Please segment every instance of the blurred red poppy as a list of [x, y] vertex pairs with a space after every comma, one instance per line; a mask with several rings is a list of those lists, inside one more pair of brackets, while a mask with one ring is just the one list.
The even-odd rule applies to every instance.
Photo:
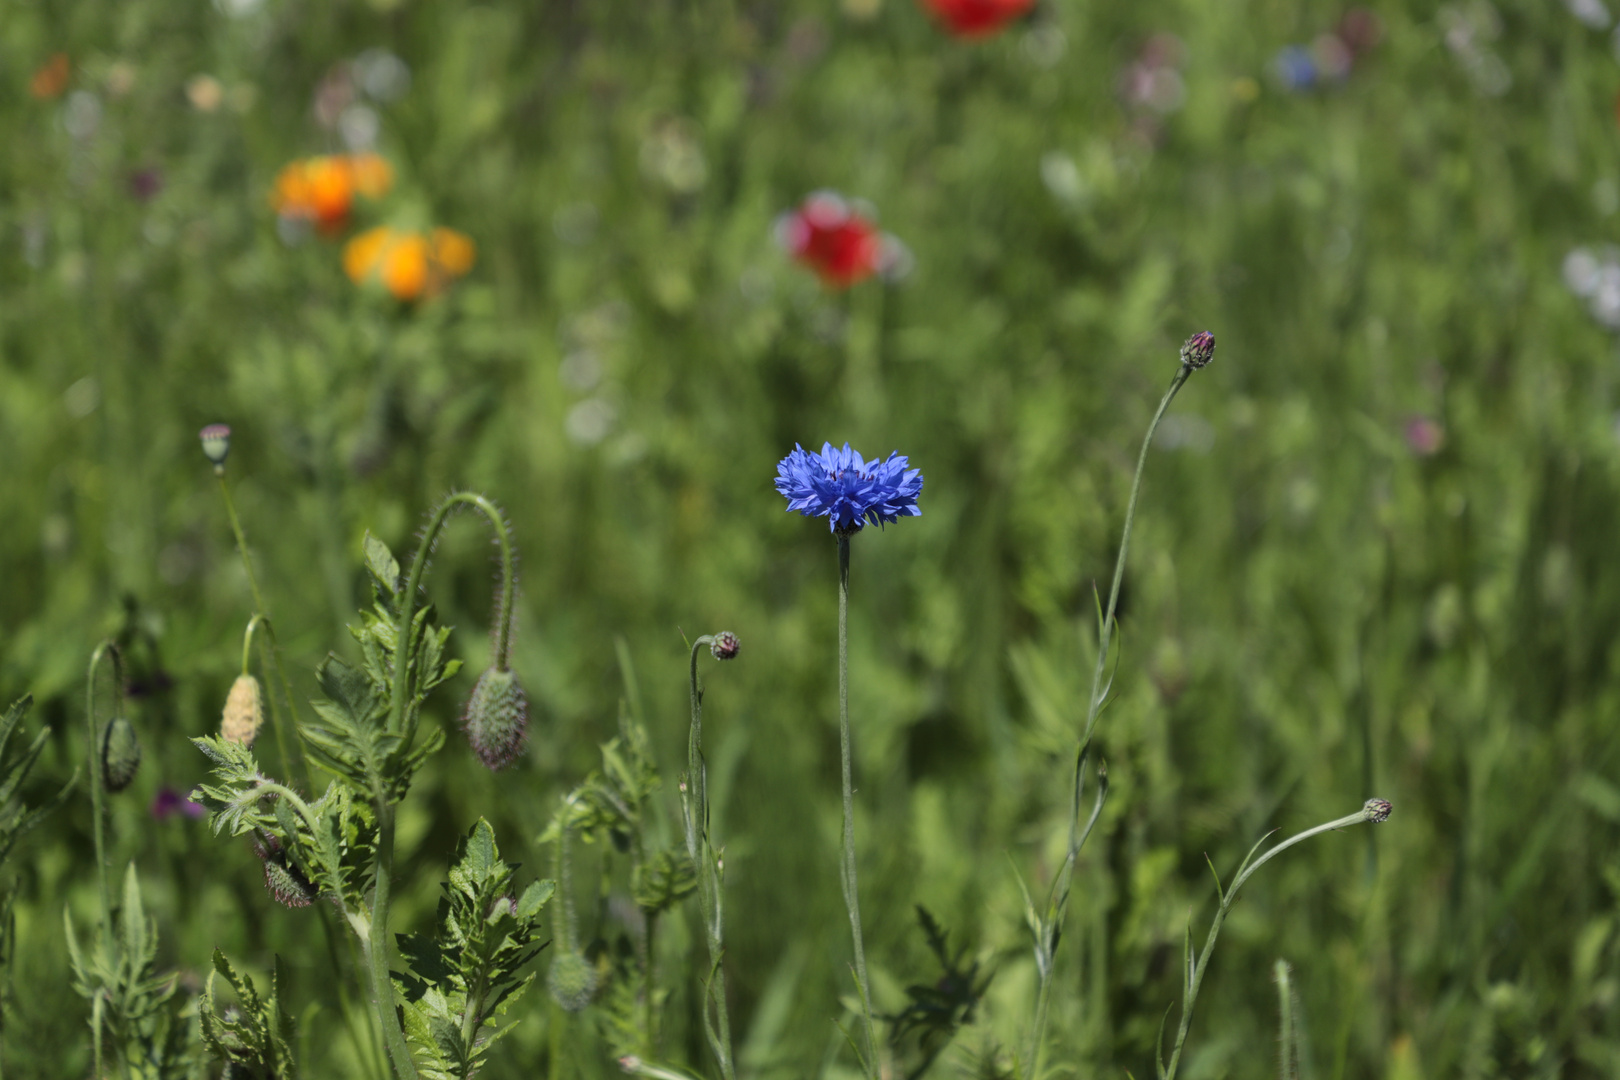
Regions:
[[842, 197], [833, 192], [821, 191], [809, 196], [802, 206], [777, 220], [777, 237], [783, 247], [798, 260], [817, 272], [828, 285], [841, 288], [855, 284], [878, 271], [883, 248], [882, 236], [870, 221], [852, 209]]
[[922, 4], [954, 35], [966, 38], [984, 37], [994, 33], [1006, 23], [1027, 13], [1034, 7], [1035, 0], [921, 0]]

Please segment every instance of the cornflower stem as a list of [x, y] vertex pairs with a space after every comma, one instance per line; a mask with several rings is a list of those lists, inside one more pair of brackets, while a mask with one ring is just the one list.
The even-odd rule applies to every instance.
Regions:
[[1069, 820], [1069, 835], [1065, 860], [1052, 885], [1047, 906], [1047, 924], [1037, 944], [1038, 962], [1038, 988], [1028, 1056], [1030, 1080], [1039, 1080], [1057, 943], [1061, 937], [1073, 873], [1081, 849], [1096, 821], [1108, 788], [1104, 773], [1095, 809], [1082, 830], [1080, 818], [1081, 773], [1100, 712], [1108, 694], [1109, 684], [1104, 681], [1118, 601], [1146, 459], [1156, 431], [1170, 405], [1195, 368], [1184, 362], [1178, 369], [1151, 420], [1138, 454], [1107, 604], [1100, 621], [1098, 647], [1086, 718], [1079, 744], [1073, 803]]
[[[281, 651], [255, 573], [246, 539], [222, 465], [215, 467], [215, 473], [250, 589], [256, 611], [244, 638], [251, 638], [255, 622], [261, 622], [270, 641], [269, 654], [295, 727], [299, 724], [298, 708], [281, 656]], [[283, 773], [306, 787], [309, 781], [308, 767], [303, 754], [301, 743], [297, 744], [297, 768], [295, 773], [282, 729], [283, 723], [272, 692], [269, 696], [276, 743]], [[244, 671], [246, 667], [247, 640], [244, 644]]]
[[[402, 735], [408, 745], [413, 735], [417, 715], [406, 703], [417, 698], [410, 681], [415, 644], [412, 633], [417, 607], [417, 599], [433, 547], [451, 512], [466, 504], [480, 511], [493, 526], [501, 552], [503, 578], [496, 649], [496, 667], [504, 671], [510, 650], [515, 584], [510, 533], [498, 508], [485, 496], [472, 492], [456, 492], [442, 500], [433, 512], [412, 561], [407, 581], [396, 595], [397, 616], [393, 675], [387, 723], [389, 732]], [[390, 976], [388, 921], [395, 842], [395, 804], [381, 776], [372, 776], [372, 793], [378, 828], [369, 929], [364, 953], [370, 975], [373, 1007], [397, 1076], [404, 1080], [417, 1080], [418, 1072], [412, 1060], [394, 1004], [394, 991]]]
[[839, 710], [843, 822], [842, 839], [841, 883], [852, 932], [855, 973], [867, 1046], [862, 1064], [868, 1076], [874, 1080], [878, 1078], [877, 1041], [869, 997], [867, 971], [858, 898], [856, 849], [855, 845], [851, 742], [848, 709], [848, 646], [847, 623], [850, 547], [850, 533], [838, 530], [839, 591], [838, 652]]
[[706, 767], [702, 752], [702, 692], [697, 674], [698, 652], [714, 643], [713, 635], [702, 635], [694, 641], [690, 655], [690, 685], [691, 719], [688, 749], [688, 798], [684, 801], [683, 812], [688, 853], [696, 870], [711, 971], [710, 988], [716, 1003], [716, 1030], [709, 1030], [707, 1002], [704, 1006], [705, 1027], [724, 1080], [735, 1080], [734, 1059], [724, 973], [723, 880], [708, 833], [709, 807], [706, 784]]
[[[1377, 800], [1370, 800], [1361, 810], [1303, 831], [1275, 845], [1255, 859], [1255, 853], [1265, 841], [1265, 836], [1249, 851], [1230, 887], [1222, 891], [1217, 877], [1219, 902], [1203, 949], [1195, 962], [1191, 957], [1189, 937], [1184, 968], [1184, 995], [1177, 1035], [1170, 1062], [1160, 1070], [1160, 1080], [1174, 1080], [1197, 997], [1210, 959], [1224, 921], [1242, 885], [1264, 864], [1283, 851], [1315, 835], [1370, 821], [1383, 820], [1383, 816], [1375, 816], [1373, 807]], [[1382, 813], [1387, 816], [1389, 806], [1385, 802]]]

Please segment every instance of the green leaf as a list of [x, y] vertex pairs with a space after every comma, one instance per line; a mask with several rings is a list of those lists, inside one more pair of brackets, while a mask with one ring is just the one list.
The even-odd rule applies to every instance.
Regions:
[[395, 597], [399, 591], [401, 573], [399, 564], [386, 544], [367, 531], [364, 540], [364, 550], [366, 561], [366, 567], [376, 587], [389, 598]]

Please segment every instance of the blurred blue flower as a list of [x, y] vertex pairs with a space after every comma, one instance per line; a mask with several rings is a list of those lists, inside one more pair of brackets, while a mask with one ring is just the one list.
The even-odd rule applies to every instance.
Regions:
[[1298, 45], [1290, 45], [1280, 51], [1274, 61], [1274, 70], [1279, 80], [1285, 88], [1295, 91], [1302, 91], [1311, 89], [1317, 81], [1318, 74], [1316, 62], [1308, 50]]
[[775, 487], [788, 501], [788, 512], [828, 517], [830, 530], [849, 534], [860, 530], [868, 522], [881, 526], [902, 517], [921, 514], [916, 502], [924, 481], [919, 469], [909, 469], [907, 457], [894, 452], [885, 460], [866, 461], [846, 443], [840, 451], [827, 442], [819, 454], [808, 453], [800, 445], [779, 463]]

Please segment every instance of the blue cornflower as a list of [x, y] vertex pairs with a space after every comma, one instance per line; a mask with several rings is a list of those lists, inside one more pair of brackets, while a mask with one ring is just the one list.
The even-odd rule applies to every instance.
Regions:
[[860, 530], [868, 522], [881, 526], [896, 521], [899, 517], [920, 515], [916, 501], [924, 480], [919, 470], [908, 468], [908, 458], [894, 451], [887, 460], [866, 461], [846, 443], [840, 451], [827, 442], [819, 454], [808, 453], [800, 445], [779, 463], [775, 487], [788, 501], [787, 511], [812, 516], [827, 516], [831, 531], [849, 534]]

